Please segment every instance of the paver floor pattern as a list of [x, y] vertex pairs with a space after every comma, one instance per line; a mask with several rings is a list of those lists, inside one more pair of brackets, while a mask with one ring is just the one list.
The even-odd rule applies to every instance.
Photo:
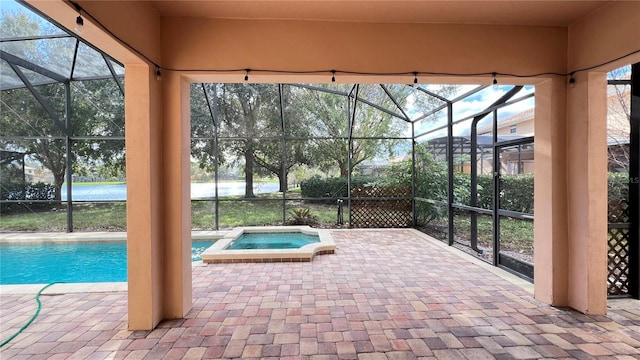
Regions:
[[[608, 316], [586, 316], [573, 311], [554, 308], [535, 300], [528, 292], [465, 258], [452, 253], [408, 230], [368, 231], [333, 231], [338, 247], [336, 254], [319, 256], [309, 263], [287, 263], [219, 264], [193, 267], [193, 308], [184, 319], [164, 321], [153, 331], [127, 331], [127, 292], [65, 294], [42, 296], [42, 311], [34, 323], [0, 351], [1, 359], [198, 359], [205, 358], [342, 359], [493, 359], [577, 358], [582, 359], [640, 359], [640, 314], [633, 312], [610, 312]], [[6, 338], [28, 320], [36, 309], [33, 295], [4, 295], [1, 299], [1, 337]]]

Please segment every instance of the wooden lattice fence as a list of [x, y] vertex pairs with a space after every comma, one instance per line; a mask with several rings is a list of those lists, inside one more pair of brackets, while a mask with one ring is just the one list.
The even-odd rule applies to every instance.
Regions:
[[629, 206], [626, 199], [609, 200], [608, 213], [608, 276], [607, 280], [608, 284], [608, 296], [628, 295], [629, 291], [629, 252], [630, 232]]
[[388, 187], [362, 186], [353, 188], [351, 192], [351, 226], [355, 228], [405, 228], [413, 226], [412, 197], [411, 187]]

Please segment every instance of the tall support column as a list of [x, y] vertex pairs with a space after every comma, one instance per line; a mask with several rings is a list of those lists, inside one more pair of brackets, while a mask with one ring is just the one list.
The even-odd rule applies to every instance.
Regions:
[[73, 150], [72, 148], [73, 144], [71, 138], [73, 135], [73, 131], [71, 117], [72, 104], [70, 84], [70, 82], [64, 83], [65, 91], [65, 153], [66, 169], [65, 174], [66, 178], [67, 198], [67, 232], [73, 232], [73, 193], [72, 189], [73, 181]]
[[566, 158], [567, 176], [568, 254], [568, 305], [576, 310], [589, 314], [606, 314], [607, 286], [607, 167], [606, 115], [607, 111], [606, 97], [606, 73], [594, 73], [577, 73], [575, 87], [567, 90], [567, 151]]
[[568, 264], [567, 265], [568, 249], [567, 231], [566, 174], [566, 84], [563, 78], [554, 78], [536, 85], [535, 118], [535, 129], [534, 170], [535, 176], [534, 199], [534, 210], [535, 214], [534, 227], [534, 293], [536, 298], [546, 303], [556, 306], [568, 306], [567, 280]]
[[631, 85], [630, 131], [630, 140], [629, 199], [631, 224], [629, 250], [629, 292], [632, 297], [640, 300], [640, 62], [632, 64]]
[[164, 181], [163, 194], [165, 201], [163, 209], [164, 230], [163, 273], [164, 280], [163, 295], [163, 315], [164, 319], [182, 318], [192, 307], [191, 227], [190, 176], [190, 83], [177, 73], [167, 72], [162, 74], [163, 128], [162, 146], [163, 166], [162, 177]]
[[454, 209], [453, 205], [454, 203], [454, 157], [453, 134], [453, 102], [448, 102], [447, 105], [447, 150], [446, 148], [448, 181], [447, 188], [447, 202], [448, 232], [447, 236], [448, 244], [451, 247], [454, 243]]
[[127, 79], [125, 83], [125, 126], [127, 189], [127, 236], [128, 278], [128, 330], [151, 330], [162, 320], [162, 295], [163, 277], [162, 266], [163, 212], [164, 204], [162, 186], [162, 132], [161, 85], [155, 78], [154, 70], [145, 64], [125, 65]]

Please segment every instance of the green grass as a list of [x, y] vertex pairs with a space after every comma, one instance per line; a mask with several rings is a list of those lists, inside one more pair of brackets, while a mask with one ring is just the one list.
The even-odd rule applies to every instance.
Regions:
[[[256, 226], [263, 225], [282, 224], [282, 200], [254, 201], [227, 201], [221, 200], [219, 204], [219, 227], [223, 228], [241, 226]], [[215, 202], [211, 201], [192, 201], [192, 228], [197, 229], [213, 229], [215, 226]], [[302, 207], [310, 209], [312, 215], [316, 216], [319, 222], [325, 224], [332, 224], [336, 222], [336, 206], [317, 204], [302, 204], [298, 201], [287, 201], [286, 212], [286, 219], [290, 218], [290, 210], [294, 208], [298, 208]]]
[[[508, 251], [521, 252], [528, 255], [533, 255], [533, 221], [502, 217], [500, 225], [500, 247], [502, 251]], [[478, 233], [478, 245], [489, 249], [493, 247], [493, 220], [491, 216], [487, 215], [478, 215], [478, 221], [477, 225]], [[471, 237], [470, 226], [471, 228], [471, 219], [468, 213], [454, 216], [454, 228], [455, 236], [464, 240], [469, 240]]]
[[[282, 198], [276, 194], [260, 196], [267, 200], [257, 201], [247, 201], [235, 196], [236, 201], [221, 200], [219, 207], [220, 218], [219, 223], [220, 228], [225, 228], [239, 226], [249, 226], [282, 224]], [[80, 203], [74, 204], [73, 219], [75, 231], [126, 231], [126, 206], [124, 202], [117, 203]], [[64, 204], [54, 210], [36, 211], [17, 214], [3, 214], [0, 218], [0, 231], [39, 231], [48, 232], [65, 231], [67, 222], [67, 212]], [[192, 229], [215, 229], [215, 203], [211, 201], [192, 201]], [[287, 200], [286, 217], [290, 217], [289, 213], [291, 209], [303, 207], [309, 208], [312, 215], [316, 216], [321, 224], [328, 226], [336, 223], [336, 205], [310, 204], [305, 204], [298, 200]]]
[[[219, 228], [242, 226], [277, 225], [282, 224], [282, 193], [260, 195], [257, 201], [243, 200], [241, 196], [221, 199], [219, 205]], [[124, 202], [117, 203], [79, 203], [74, 205], [73, 219], [75, 231], [126, 231], [126, 207]], [[50, 232], [66, 230], [66, 208], [63, 204], [54, 210], [4, 215], [0, 216], [0, 231], [45, 231]], [[517, 251], [533, 255], [533, 222], [503, 217], [501, 224], [501, 246], [503, 250]], [[291, 219], [290, 211], [295, 208], [309, 208], [312, 216], [317, 217], [319, 226], [330, 227], [336, 225], [337, 205], [329, 204], [305, 203], [299, 200], [286, 200], [286, 218]], [[193, 200], [192, 209], [192, 229], [215, 229], [215, 201]], [[492, 247], [492, 218], [481, 214], [478, 218], [478, 240], [480, 245], [488, 248]], [[456, 237], [465, 240], [470, 239], [470, 216], [466, 215], [455, 215], [454, 226]], [[442, 220], [433, 222], [442, 230], [446, 230], [446, 217]], [[348, 212], [345, 207], [345, 220], [348, 220]], [[293, 191], [288, 197], [298, 197]]]
[[[126, 182], [120, 181], [108, 181], [104, 182], [73, 182], [72, 185], [75, 186], [86, 186], [105, 185], [117, 185], [126, 184]], [[63, 187], [66, 186], [66, 183], [63, 183]]]
[[[533, 256], [533, 233], [534, 223], [530, 220], [523, 220], [506, 217], [501, 217], [500, 230], [500, 242], [501, 250], [521, 253], [527, 255]], [[493, 249], [493, 221], [491, 215], [478, 215], [477, 230], [478, 228], [478, 245], [483, 248]], [[468, 243], [471, 238], [471, 219], [468, 212], [459, 212], [454, 217], [454, 238], [461, 243]], [[420, 229], [439, 240], [447, 241], [448, 226], [446, 217], [434, 219]]]
[[[124, 202], [117, 203], [83, 203], [74, 204], [73, 215], [74, 231], [118, 231], [126, 229], [126, 207]], [[62, 205], [50, 210], [40, 210], [35, 212], [31, 212], [16, 214], [3, 214], [0, 218], [0, 231], [43, 231], [47, 232], [62, 231], [66, 231], [67, 219], [67, 212], [66, 207], [63, 203]]]

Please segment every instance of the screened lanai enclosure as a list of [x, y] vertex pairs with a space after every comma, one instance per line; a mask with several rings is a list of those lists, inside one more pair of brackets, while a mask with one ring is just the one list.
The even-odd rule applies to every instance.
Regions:
[[[223, 229], [236, 226], [294, 224], [349, 228], [414, 227], [495, 264], [512, 268], [530, 279], [533, 275], [533, 154], [534, 86], [426, 85], [416, 78], [413, 84], [347, 84], [331, 81], [324, 84], [191, 84], [192, 228], [197, 229]], [[4, 231], [69, 231], [126, 230], [126, 190], [124, 125], [124, 67], [116, 61], [77, 37], [73, 33], [46, 20], [19, 3], [10, 3], [2, 8], [0, 49], [1, 91], [1, 193], [2, 217], [0, 227]]]
[[[124, 67], [112, 58], [77, 38], [75, 34], [52, 23], [21, 4], [7, 1], [2, 4], [0, 22], [0, 176], [2, 183], [0, 194], [3, 230], [53, 231], [81, 229], [96, 230], [122, 227], [107, 217], [103, 217], [104, 224], [98, 227], [93, 222], [98, 213], [109, 214], [114, 207], [124, 213], [126, 196], [124, 190]], [[109, 188], [96, 187], [95, 182], [121, 184], [120, 194], [116, 194]], [[120, 203], [104, 203], [116, 200]]]
[[[513, 268], [528, 277], [532, 278], [533, 240], [533, 153], [534, 88], [530, 86], [429, 85], [419, 84], [242, 84], [193, 84], [191, 90], [192, 159], [193, 163], [192, 211], [195, 228], [221, 228], [244, 225], [287, 224], [310, 224], [315, 226], [361, 228], [416, 227], [437, 238], [478, 255], [489, 261]], [[232, 187], [239, 191], [236, 196], [229, 196]]]
[[[493, 86], [425, 84], [417, 76], [412, 84], [367, 83], [346, 85], [333, 75], [318, 84], [260, 84], [251, 82], [191, 84], [191, 183], [192, 229], [197, 230], [226, 229], [238, 226], [302, 224], [328, 228], [415, 228], [486, 261], [508, 269], [527, 279], [533, 280], [533, 217], [535, 87], [498, 83]], [[2, 2], [0, 28], [0, 231], [126, 231], [126, 201], [124, 91], [124, 66], [80, 38], [19, 3]], [[609, 295], [627, 295], [631, 220], [629, 216], [629, 188], [637, 159], [630, 131], [631, 67], [624, 67], [609, 75]]]

